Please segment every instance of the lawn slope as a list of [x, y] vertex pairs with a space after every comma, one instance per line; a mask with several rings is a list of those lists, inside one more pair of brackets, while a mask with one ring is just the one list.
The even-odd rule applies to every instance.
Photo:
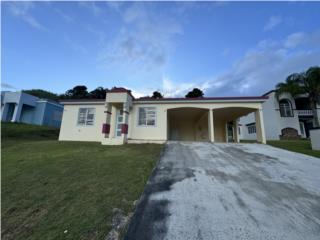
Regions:
[[268, 144], [272, 146], [284, 149], [295, 152], [301, 153], [312, 156], [320, 158], [320, 151], [318, 150], [312, 150], [310, 140], [281, 140], [277, 141], [267, 141], [267, 145]]
[[13, 124], [2, 124], [2, 226], [1, 231], [2, 239], [104, 239], [111, 228], [111, 224], [114, 208], [121, 209], [126, 215], [133, 210], [133, 202], [138, 199], [160, 153], [162, 146], [150, 144], [114, 146], [103, 146], [98, 143], [76, 142], [60, 142], [52, 139], [57, 139], [57, 130], [48, 128], [27, 125]]

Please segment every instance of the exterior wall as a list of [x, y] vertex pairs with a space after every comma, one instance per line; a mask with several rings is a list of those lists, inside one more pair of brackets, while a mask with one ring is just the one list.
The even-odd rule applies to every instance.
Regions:
[[[129, 128], [128, 137], [129, 139], [144, 140], [149, 140], [166, 141], [167, 139], [167, 107], [166, 105], [154, 104], [134, 104], [131, 111], [130, 110], [129, 121]], [[138, 123], [138, 117], [139, 107], [155, 107], [156, 109], [156, 121], [155, 126], [139, 126]]]
[[[297, 130], [299, 135], [301, 135], [298, 115], [297, 113], [294, 99], [292, 98], [290, 94], [282, 94], [279, 98], [279, 100], [286, 99], [290, 100], [292, 107], [294, 115], [293, 117], [281, 117], [279, 109], [279, 102], [275, 96], [275, 92], [272, 92], [268, 95], [269, 99], [263, 103], [262, 107], [266, 136], [267, 140], [280, 140], [281, 130], [288, 127], [293, 128]], [[241, 118], [240, 122], [243, 126], [243, 130], [242, 139], [252, 140], [256, 139], [255, 134], [248, 134], [248, 132], [245, 125], [256, 121], [253, 112], [245, 117]]]
[[200, 119], [196, 122], [195, 127], [196, 125], [196, 133], [195, 140], [198, 141], [209, 141], [209, 134], [208, 123], [209, 125], [208, 118], [208, 113], [206, 113], [202, 115]]
[[[104, 104], [97, 105], [97, 104], [80, 104], [76, 105], [65, 105], [62, 118], [62, 122], [60, 130], [59, 140], [74, 141], [94, 141], [98, 142], [102, 141], [103, 135], [101, 132], [102, 125], [105, 121], [105, 115], [104, 111], [105, 109]], [[95, 112], [94, 125], [92, 126], [80, 126], [77, 124], [78, 118], [78, 112], [81, 107], [95, 108]]]
[[33, 122], [34, 111], [35, 111], [34, 107], [31, 107], [27, 105], [23, 105], [21, 113], [20, 122], [26, 123], [28, 124], [32, 124]]
[[185, 141], [196, 140], [195, 123], [189, 119], [189, 120], [181, 122], [175, 121], [170, 122], [171, 124], [170, 128], [171, 127], [173, 131], [169, 132], [170, 136], [169, 134], [168, 139], [175, 140], [180, 140]]
[[220, 119], [214, 119], [214, 141], [217, 142], [226, 142], [226, 121], [224, 121]]
[[310, 131], [310, 135], [312, 147], [313, 150], [320, 150], [320, 129], [313, 129], [311, 130]]
[[[129, 132], [128, 139], [147, 140], [156, 140], [163, 141], [167, 140], [167, 112], [169, 109], [180, 108], [192, 108], [213, 109], [231, 107], [237, 107], [257, 109], [261, 108], [261, 104], [256, 102], [240, 103], [230, 103], [223, 102], [219, 103], [162, 103], [158, 104], [146, 103], [134, 103], [131, 112], [130, 110], [129, 125]], [[157, 112], [156, 121], [156, 126], [150, 126], [146, 127], [138, 126], [138, 115], [139, 107], [155, 107]], [[214, 118], [214, 127], [215, 141], [221, 142], [225, 141], [225, 122], [221, 122]]]
[[[53, 103], [47, 102], [45, 102], [41, 103], [45, 105], [44, 110], [42, 125], [50, 126], [59, 128], [61, 124], [62, 115], [63, 111], [63, 106], [58, 105]], [[39, 104], [41, 104], [40, 102]]]
[[[241, 139], [246, 140], [257, 140], [257, 134], [255, 133], [249, 134], [248, 129], [249, 128], [245, 125], [248, 124], [255, 122], [255, 118], [254, 113], [251, 113], [244, 117], [243, 116], [240, 120], [241, 125], [242, 123], [241, 134]], [[266, 134], [268, 137], [268, 132], [266, 127], [266, 123], [265, 121]]]
[[46, 104], [43, 102], [39, 102], [41, 103], [37, 103], [34, 113], [33, 122], [33, 124], [40, 125], [44, 124], [43, 123], [43, 120], [45, 112]]

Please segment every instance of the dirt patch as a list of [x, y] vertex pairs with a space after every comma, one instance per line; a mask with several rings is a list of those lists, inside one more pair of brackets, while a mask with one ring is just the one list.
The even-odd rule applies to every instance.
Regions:
[[113, 216], [111, 226], [112, 224], [112, 230], [110, 231], [105, 239], [106, 240], [118, 240], [120, 237], [121, 233], [125, 228], [132, 214], [130, 214], [127, 216], [125, 215], [121, 209], [116, 208], [114, 209], [113, 210]]

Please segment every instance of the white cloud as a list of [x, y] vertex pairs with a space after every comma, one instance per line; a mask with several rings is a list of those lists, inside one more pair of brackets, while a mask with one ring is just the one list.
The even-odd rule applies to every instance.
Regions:
[[84, 54], [88, 54], [88, 52], [89, 52], [87, 48], [81, 44], [73, 40], [71, 40], [69, 36], [65, 35], [65, 37], [64, 38], [66, 42], [74, 52]]
[[284, 46], [287, 48], [294, 48], [305, 41], [306, 37], [307, 37], [305, 33], [301, 32], [296, 32], [298, 33], [294, 33], [288, 36], [285, 41]]
[[154, 4], [140, 2], [129, 5], [120, 12], [118, 11], [123, 22], [123, 25], [115, 39], [110, 43], [108, 44], [100, 57], [100, 61], [113, 68], [126, 66], [126, 70], [139, 68], [139, 70], [144, 69], [149, 70], [155, 67], [163, 67], [167, 61], [168, 52], [173, 48], [173, 39], [174, 37], [183, 33], [182, 27], [175, 19], [170, 16], [165, 14], [160, 16], [156, 10], [155, 12]]
[[79, 2], [78, 2], [80, 6], [86, 8], [92, 12], [95, 16], [99, 16], [103, 11], [97, 4], [97, 2], [91, 1], [81, 1]]
[[194, 88], [198, 88], [204, 91], [205, 91], [211, 87], [212, 87], [213, 83], [214, 82], [210, 83], [208, 81], [204, 81], [200, 83], [196, 83], [200, 81], [181, 83], [176, 83], [171, 80], [167, 77], [164, 77], [162, 81], [162, 89], [161, 89], [165, 97], [183, 97], [190, 91]]
[[165, 97], [183, 97], [190, 91], [194, 88], [199, 88], [204, 91], [208, 89], [214, 85], [214, 82], [209, 83], [209, 81], [202, 81], [202, 83], [190, 82], [186, 82], [182, 83], [173, 81], [169, 77], [165, 76], [162, 79], [161, 85], [156, 89], [154, 88], [141, 88], [137, 89], [133, 88], [134, 89], [126, 87], [132, 90], [132, 93], [134, 97], [138, 98], [147, 96], [151, 96], [154, 91], [158, 91], [162, 93]]
[[11, 14], [15, 17], [19, 18], [28, 24], [32, 27], [39, 30], [47, 31], [48, 29], [44, 26], [33, 16], [32, 17], [31, 11], [34, 7], [35, 6], [33, 2], [29, 2], [23, 1], [25, 2], [9, 2], [7, 3]]
[[65, 22], [70, 23], [74, 23], [75, 21], [75, 19], [61, 10], [57, 8], [55, 8], [55, 10], [61, 17]]
[[264, 31], [269, 31], [271, 30], [281, 23], [282, 23], [282, 19], [281, 16], [271, 16], [268, 21], [265, 25], [264, 27]]
[[[266, 40], [258, 43], [256, 47], [248, 50], [246, 54], [233, 65], [230, 70], [215, 78], [215, 82], [223, 83], [219, 86], [211, 87], [206, 91], [206, 96], [247, 95], [259, 95], [271, 89], [273, 89], [278, 82], [284, 81], [289, 74], [303, 71], [312, 66], [320, 64], [320, 42], [315, 42], [315, 40], [320, 38], [320, 32], [315, 32], [311, 33], [295, 33], [290, 35], [281, 41]], [[296, 38], [291, 36], [303, 36], [303, 40], [299, 37]]]

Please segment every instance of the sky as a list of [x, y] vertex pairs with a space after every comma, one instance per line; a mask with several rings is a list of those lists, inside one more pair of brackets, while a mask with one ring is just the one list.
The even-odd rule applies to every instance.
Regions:
[[140, 2], [1, 2], [1, 90], [18, 91], [24, 89], [43, 89], [60, 94], [77, 85], [86, 85], [90, 91], [100, 86], [110, 89], [115, 86], [131, 89], [135, 97], [150, 95], [156, 90], [162, 92], [165, 97], [181, 97], [195, 87], [202, 89], [207, 97], [224, 96], [258, 96], [274, 88], [277, 83], [285, 80], [289, 74], [306, 70], [310, 67], [320, 65], [320, 2]]

